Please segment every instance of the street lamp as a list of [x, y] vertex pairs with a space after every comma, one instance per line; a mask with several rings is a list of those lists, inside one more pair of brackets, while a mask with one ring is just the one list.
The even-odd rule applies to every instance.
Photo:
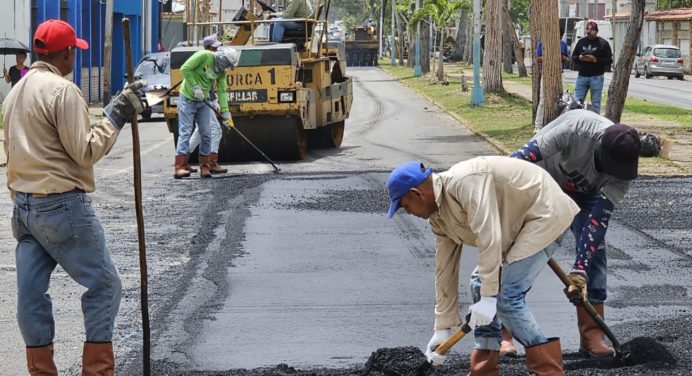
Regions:
[[474, 85], [472, 90], [471, 103], [472, 106], [478, 106], [484, 103], [484, 96], [483, 89], [480, 84], [480, 50], [481, 10], [481, 0], [473, 0], [473, 29], [474, 33], [473, 38], [473, 53], [474, 75]]
[[[420, 22], [418, 22], [417, 27], [416, 33], [415, 50], [415, 55], [414, 74], [413, 72], [414, 77], [419, 77], [422, 75], [421, 58], [421, 29]], [[416, 5], [415, 3], [416, 10], [420, 9], [420, 0], [416, 0]]]

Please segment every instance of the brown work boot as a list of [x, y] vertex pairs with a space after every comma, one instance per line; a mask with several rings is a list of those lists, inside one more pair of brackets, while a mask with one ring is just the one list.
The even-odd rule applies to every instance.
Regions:
[[499, 351], [481, 350], [474, 349], [470, 358], [470, 371], [469, 376], [499, 376], [498, 359]]
[[83, 367], [82, 376], [110, 376], [114, 375], [115, 361], [112, 347], [112, 343], [108, 342], [102, 343], [98, 343], [84, 342], [83, 357], [82, 361]]
[[212, 176], [209, 170], [209, 156], [201, 156], [200, 154], [199, 158], [199, 162], [200, 176], [203, 178], [208, 178], [212, 177]]
[[186, 168], [188, 157], [187, 155], [176, 155], [175, 157], [174, 178], [178, 179], [184, 177], [189, 177], [190, 173]]
[[559, 338], [549, 338], [548, 342], [540, 345], [530, 346], [525, 348], [527, 366], [534, 376], [560, 376], [565, 375], [562, 366], [562, 356]]
[[[198, 171], [199, 170], [193, 167], [187, 162], [186, 161], [185, 168], [186, 170], [191, 173], [197, 173]], [[188, 162], [189, 160], [189, 153], [188, 155]]]
[[500, 357], [504, 356], [512, 358], [517, 358], [517, 351], [513, 344], [513, 340], [512, 336], [507, 329], [503, 325], [501, 332], [502, 341], [500, 346], [499, 355]]
[[218, 153], [210, 153], [209, 156], [209, 170], [211, 174], [227, 173], [228, 171], [229, 170], [225, 168], [218, 164]]
[[[614, 349], [606, 344], [604, 338], [604, 334], [598, 325], [590, 316], [584, 307], [578, 306], [577, 311], [578, 327], [580, 334], [580, 347], [579, 351], [583, 356], [600, 358], [615, 355]], [[593, 306], [597, 313], [604, 319], [604, 304], [594, 304]]]
[[53, 355], [54, 353], [52, 344], [40, 347], [26, 347], [27, 366], [30, 376], [57, 376], [58, 372], [53, 359]]

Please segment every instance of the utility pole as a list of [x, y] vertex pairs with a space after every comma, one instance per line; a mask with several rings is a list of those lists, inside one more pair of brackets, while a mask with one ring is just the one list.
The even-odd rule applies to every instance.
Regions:
[[[422, 75], [421, 58], [421, 27], [420, 22], [418, 22], [416, 31], [415, 50], [415, 58], [414, 71], [413, 73], [414, 77], [419, 77]], [[416, 0], [416, 10], [420, 9], [420, 0]]]
[[484, 103], [484, 96], [483, 89], [480, 84], [480, 43], [481, 21], [481, 0], [473, 0], [473, 45], [474, 85], [472, 90], [471, 105], [474, 106], [478, 106]]
[[616, 42], [616, 18], [615, 18], [617, 7], [617, 0], [612, 0], [611, 19], [612, 42], [613, 49], [612, 54], [613, 52], [613, 65], [617, 64], [616, 63], [617, 53], [618, 50]]
[[112, 44], [113, 22], [113, 14], [114, 0], [106, 0], [105, 17], [104, 42], [103, 79], [103, 103], [106, 104], [110, 102], [111, 78], [112, 54]]
[[384, 25], [384, 17], [386, 0], [381, 0], [380, 3], [380, 10], [378, 26], [378, 30], [379, 52], [379, 57], [383, 57], [384, 47], [383, 31]]
[[390, 46], [391, 63], [390, 61], [391, 66], [396, 66], [395, 55], [396, 48], [395, 31], [395, 0], [391, 0], [391, 48]]

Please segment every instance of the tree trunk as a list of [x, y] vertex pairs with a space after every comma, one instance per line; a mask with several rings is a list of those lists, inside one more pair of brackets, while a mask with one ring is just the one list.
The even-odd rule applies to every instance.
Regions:
[[421, 69], [424, 74], [428, 74], [431, 70], [430, 53], [429, 54], [431, 41], [430, 38], [430, 23], [426, 20], [422, 20], [420, 24], [421, 26]]
[[555, 119], [559, 114], [559, 108], [557, 102], [557, 98], [562, 92], [562, 80], [560, 42], [558, 12], [558, 4], [557, 0], [544, 0], [540, 2], [541, 6], [540, 11], [541, 21], [543, 61], [542, 66], [544, 98], [544, 125]]
[[396, 23], [398, 35], [399, 52], [399, 66], [405, 66], [404, 59], [404, 54], [406, 42], [406, 38], [404, 34], [404, 30], [403, 19], [399, 12], [396, 12], [397, 21]]
[[645, 8], [645, 0], [633, 0], [631, 3], [632, 8], [627, 31], [622, 41], [622, 48], [620, 49], [618, 61], [615, 66], [612, 79], [608, 89], [608, 99], [606, 105], [606, 109], [605, 116], [613, 122], [620, 122], [622, 114], [630, 80], [630, 74], [643, 24]]
[[502, 26], [502, 43], [503, 69], [505, 73], [509, 74], [513, 74], [512, 51], [512, 41], [511, 37], [510, 32], [514, 32], [514, 28], [510, 18], [509, 22], [507, 22], [507, 16], [504, 10], [507, 6], [507, 0], [503, 0], [502, 3], [503, 12], [502, 12], [500, 17]]
[[504, 91], [501, 72], [502, 46], [502, 0], [487, 0], [486, 5], [487, 16], [486, 21], [486, 28], [483, 58], [483, 84], [486, 93], [498, 93]]
[[[518, 69], [518, 73], [519, 77], [526, 77], [528, 76], [526, 67], [524, 61], [524, 57], [522, 53], [521, 49], [519, 45], [519, 40], [515, 33], [513, 29], [510, 35], [512, 38], [512, 46], [516, 59]], [[505, 6], [503, 10], [504, 10], [504, 18], [509, 25], [513, 26], [510, 13], [508, 7]]]
[[445, 32], [443, 27], [441, 27], [440, 30], [440, 36], [439, 49], [440, 47], [438, 58], [438, 68], [437, 75], [438, 81], [442, 82], [443, 81], [445, 80], [444, 71], [444, 60], [442, 55], [443, 51], [443, 47], [445, 38]]
[[463, 8], [461, 14], [457, 31], [456, 42], [455, 48], [450, 58], [451, 61], [458, 61], [463, 60], [465, 55], [465, 51], [467, 35], [467, 27], [469, 11], [467, 8]]
[[[408, 29], [407, 27], [407, 36], [408, 44], [410, 47], [411, 51], [409, 51], [408, 57], [406, 63], [408, 68], [413, 68], [414, 66], [416, 53], [415, 46], [416, 30], [414, 29]], [[410, 25], [407, 26], [410, 28]]]
[[473, 52], [473, 23], [471, 20], [471, 11], [467, 18], [467, 39], [465, 47], [464, 56], [464, 60], [466, 60], [468, 64], [472, 64]]
[[532, 124], [535, 124], [536, 115], [540, 99], [541, 85], [540, 87], [541, 75], [541, 71], [539, 65], [536, 61], [535, 53], [537, 46], [537, 44], [541, 37], [540, 20], [540, 16], [538, 4], [531, 2], [529, 11], [530, 21], [531, 43], [531, 57], [532, 63], [531, 67], [532, 83]]

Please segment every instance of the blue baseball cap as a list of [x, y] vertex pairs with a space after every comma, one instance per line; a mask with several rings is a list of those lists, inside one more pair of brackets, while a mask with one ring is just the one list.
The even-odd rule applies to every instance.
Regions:
[[426, 169], [422, 162], [408, 162], [398, 165], [390, 174], [387, 183], [388, 192], [391, 202], [388, 214], [388, 218], [392, 218], [395, 213], [399, 208], [401, 198], [412, 189], [416, 187], [429, 177], [433, 171], [431, 167]]

